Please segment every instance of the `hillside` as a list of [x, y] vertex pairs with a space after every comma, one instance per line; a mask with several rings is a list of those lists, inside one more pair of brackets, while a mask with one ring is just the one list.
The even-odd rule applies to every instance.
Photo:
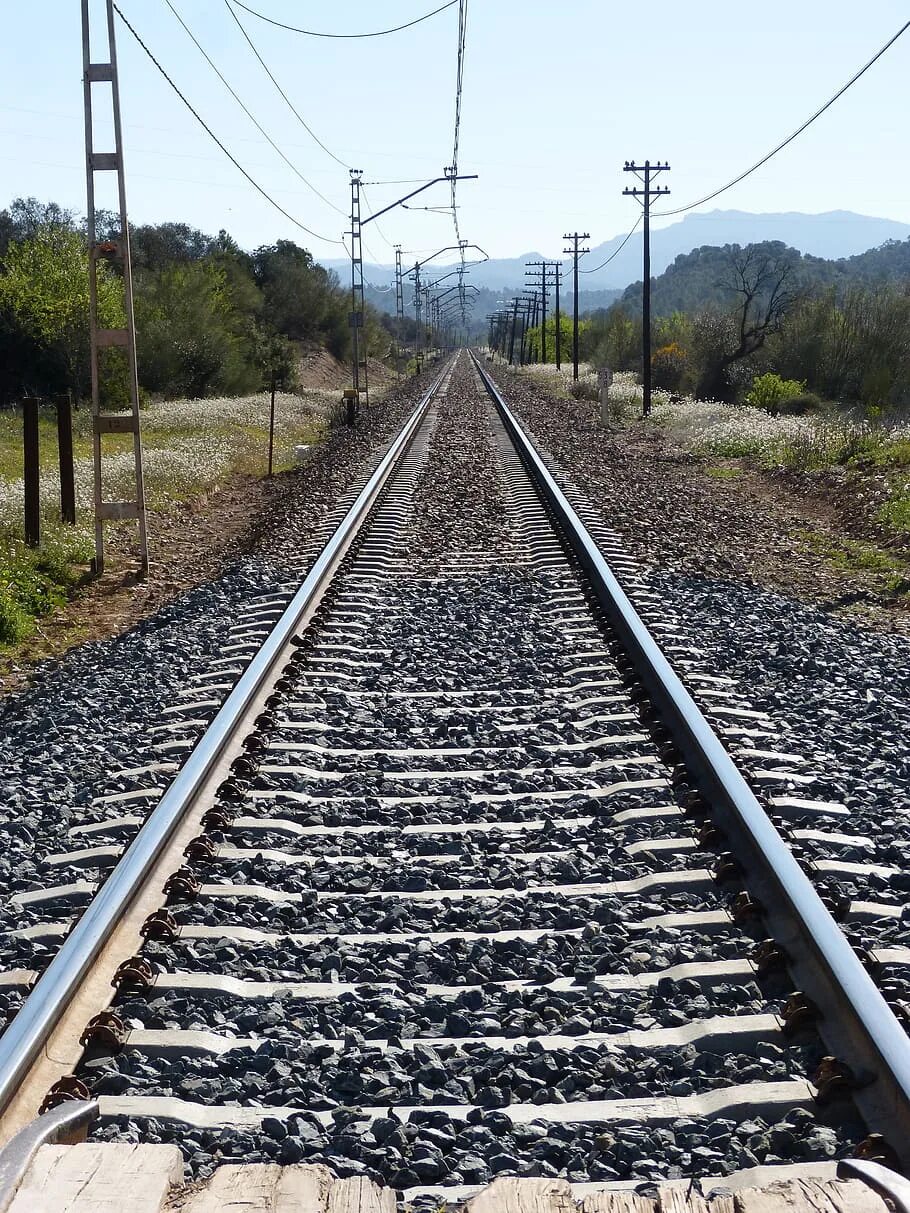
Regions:
[[[651, 227], [652, 272], [659, 275], [681, 255], [703, 247], [778, 241], [809, 256], [822, 259], [847, 259], [891, 241], [903, 241], [910, 237], [910, 224], [843, 211], [808, 214], [790, 212], [762, 214], [731, 210], [718, 210], [688, 215], [663, 227]], [[620, 290], [641, 276], [642, 238], [638, 231], [614, 258], [598, 272], [586, 272], [580, 283], [588, 291]], [[524, 289], [524, 262], [543, 258], [540, 251], [529, 251], [516, 257], [493, 258], [472, 267], [470, 281], [479, 288], [510, 295]], [[592, 246], [581, 267], [592, 270], [613, 255], [622, 244], [627, 232], [623, 232], [604, 242]], [[379, 289], [394, 287], [394, 265], [369, 263], [364, 264], [365, 280]], [[344, 283], [350, 276], [350, 262], [346, 260], [325, 260], [324, 265], [339, 272]], [[440, 275], [453, 267], [441, 260], [435, 270]], [[557, 256], [554, 248], [546, 256]]]
[[[910, 278], [910, 238], [902, 241], [890, 241], [877, 248], [852, 256], [830, 260], [802, 253], [780, 242], [760, 242], [755, 246], [792, 265], [792, 283], [796, 288], [807, 289], [906, 281]], [[652, 278], [652, 309], [655, 315], [669, 315], [676, 311], [695, 312], [709, 306], [728, 307], [734, 300], [733, 292], [723, 284], [729, 277], [729, 254], [733, 244], [721, 246], [705, 246], [679, 256], [662, 274]], [[640, 310], [642, 285], [640, 280], [627, 287], [621, 297], [624, 306], [633, 311]]]

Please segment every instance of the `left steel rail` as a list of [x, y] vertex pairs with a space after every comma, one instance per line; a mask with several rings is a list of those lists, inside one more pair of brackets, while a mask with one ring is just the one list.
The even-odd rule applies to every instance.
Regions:
[[448, 371], [445, 365], [431, 384], [327, 543], [294, 596], [181, 769], [27, 997], [22, 1007], [0, 1038], [0, 1112], [5, 1110], [101, 952], [231, 741], [240, 722], [273, 673], [278, 660], [313, 605], [322, 596], [380, 494], [403, 457]]

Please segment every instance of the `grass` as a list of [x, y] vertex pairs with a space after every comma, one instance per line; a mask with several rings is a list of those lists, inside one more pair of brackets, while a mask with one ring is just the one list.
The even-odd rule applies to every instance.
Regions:
[[904, 561], [872, 544], [845, 538], [836, 539], [815, 531], [801, 531], [797, 535], [808, 547], [834, 567], [844, 572], [865, 572], [873, 575], [880, 589], [889, 593], [910, 593], [910, 566]]
[[[41, 477], [42, 547], [35, 552], [23, 544], [22, 423], [20, 413], [0, 413], [0, 646], [16, 646], [35, 630], [38, 620], [65, 602], [85, 572], [94, 549], [91, 531], [92, 491], [91, 418], [87, 408], [74, 413], [74, 449], [78, 527], [63, 527], [59, 522], [56, 424], [53, 414], [41, 415], [39, 430]], [[267, 470], [269, 397], [264, 392], [250, 397], [168, 401], [142, 409], [143, 464], [147, 503], [151, 508], [166, 511], [211, 493], [235, 474], [263, 475]], [[275, 471], [285, 471], [295, 465], [295, 446], [320, 442], [325, 434], [338, 401], [338, 392], [308, 391], [300, 395], [276, 394]], [[134, 498], [132, 437], [119, 435], [104, 437], [104, 499], [129, 500]]]
[[904, 533], [910, 532], [910, 495], [904, 493], [894, 496], [881, 507], [876, 517], [881, 524], [897, 531]]
[[740, 477], [743, 473], [740, 467], [724, 465], [712, 465], [705, 468], [705, 474], [714, 479], [721, 480], [732, 480]]

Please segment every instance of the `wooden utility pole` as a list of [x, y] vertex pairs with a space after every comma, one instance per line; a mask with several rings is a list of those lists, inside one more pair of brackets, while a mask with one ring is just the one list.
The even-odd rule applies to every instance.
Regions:
[[574, 243], [572, 249], [563, 249], [563, 253], [571, 253], [573, 257], [573, 380], [578, 381], [578, 365], [579, 359], [578, 346], [578, 262], [580, 254], [589, 252], [587, 248], [579, 249], [579, 242], [590, 239], [589, 233], [579, 234], [577, 231], [571, 234], [564, 234], [563, 239]]
[[23, 468], [24, 490], [24, 529], [26, 546], [37, 548], [40, 543], [40, 524], [39, 399], [32, 397], [22, 399], [23, 419]]
[[60, 483], [61, 519], [65, 524], [75, 525], [76, 519], [72, 425], [72, 397], [67, 393], [56, 396], [56, 413], [58, 440], [58, 458]]
[[641, 166], [627, 160], [623, 170], [634, 173], [643, 183], [643, 187], [624, 188], [623, 194], [639, 199], [643, 207], [643, 285], [642, 308], [642, 352], [643, 416], [651, 415], [652, 374], [651, 357], [651, 284], [650, 261], [650, 202], [654, 198], [670, 194], [669, 187], [651, 187], [652, 176], [670, 169], [668, 162], [652, 164], [647, 160]]
[[556, 368], [558, 372], [561, 368], [561, 326], [560, 299], [561, 264], [558, 261], [553, 263], [555, 278], [555, 350]]
[[508, 358], [509, 364], [513, 366], [514, 360], [514, 355], [515, 339], [518, 315], [519, 302], [519, 298], [515, 297], [513, 301], [513, 306]]

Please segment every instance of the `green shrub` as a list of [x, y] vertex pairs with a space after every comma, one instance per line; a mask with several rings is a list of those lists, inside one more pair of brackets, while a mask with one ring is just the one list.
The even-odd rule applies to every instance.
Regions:
[[798, 380], [787, 380], [772, 371], [753, 378], [751, 389], [744, 398], [744, 402], [749, 406], [775, 412], [779, 411], [782, 402], [810, 395], [806, 390], [806, 383]]
[[6, 587], [0, 585], [0, 645], [14, 645], [23, 640], [31, 630], [32, 621], [15, 598]]

